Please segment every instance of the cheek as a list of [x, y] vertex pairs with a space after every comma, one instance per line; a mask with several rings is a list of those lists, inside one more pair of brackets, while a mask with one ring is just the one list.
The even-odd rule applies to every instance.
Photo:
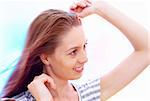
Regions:
[[66, 57], [68, 58], [64, 58], [61, 63], [63, 65], [66, 67], [70, 68], [74, 68], [76, 64], [76, 59], [70, 58]]
[[66, 56], [60, 56], [57, 58], [53, 59], [52, 66], [53, 68], [57, 68], [61, 70], [67, 70], [68, 68], [68, 70], [75, 67], [77, 62], [75, 58], [73, 58]]
[[67, 75], [73, 75], [73, 68], [74, 68], [76, 64], [76, 60], [74, 59], [70, 59], [62, 58], [64, 59], [58, 58], [60, 59], [54, 62], [56, 63], [53, 63], [52, 70], [54, 74], [62, 78], [69, 79], [73, 79], [68, 77], [71, 77]]

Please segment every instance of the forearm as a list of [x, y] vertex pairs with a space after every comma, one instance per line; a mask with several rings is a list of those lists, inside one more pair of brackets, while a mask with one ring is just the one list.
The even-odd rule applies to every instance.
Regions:
[[109, 73], [103, 76], [102, 75], [101, 83], [102, 99], [106, 100], [107, 99], [118, 92], [128, 84], [138, 75], [149, 65], [148, 52], [148, 31], [142, 26], [135, 21], [130, 18], [115, 8], [108, 4], [102, 4], [104, 5], [99, 5], [99, 8], [98, 8], [96, 13], [118, 28], [127, 38], [131, 43], [135, 51], [130, 55], [123, 61], [113, 70]]
[[146, 50], [147, 52], [148, 48], [148, 30], [147, 30], [142, 26], [138, 23], [124, 14], [120, 12], [120, 11], [108, 4], [104, 2], [100, 4], [99, 4], [97, 8], [97, 14], [99, 15], [108, 21], [115, 26], [126, 36], [133, 46], [136, 52], [137, 51], [142, 50]]
[[[128, 84], [138, 75], [147, 67], [149, 63], [148, 60], [148, 32], [146, 29], [136, 22], [120, 12], [120, 11], [114, 8], [110, 5], [100, 0], [101, 1], [92, 2], [85, 6], [84, 5], [83, 6], [84, 2], [77, 3], [76, 5], [72, 7], [73, 11], [77, 12], [78, 16], [83, 18], [89, 15], [93, 14], [97, 14], [99, 15], [115, 26], [126, 36], [133, 46], [135, 50], [131, 55], [130, 55], [123, 61], [113, 70], [106, 74], [101, 77], [101, 84], [100, 82], [101, 90], [101, 100], [104, 101], [116, 93]], [[87, 3], [86, 1], [85, 5]]]
[[148, 63], [146, 57], [147, 57], [146, 54], [142, 54], [145, 52], [135, 52], [129, 56], [111, 71], [105, 75], [101, 77], [101, 91], [102, 99], [104, 99], [104, 101], [112, 96], [122, 89], [126, 86], [142, 72], [148, 65]]

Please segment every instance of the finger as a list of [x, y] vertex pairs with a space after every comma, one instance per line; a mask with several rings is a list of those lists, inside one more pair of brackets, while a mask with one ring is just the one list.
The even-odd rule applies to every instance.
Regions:
[[83, 1], [79, 1], [81, 2], [77, 2], [76, 5], [83, 8], [86, 7], [86, 3]]
[[83, 8], [86, 7], [86, 3], [83, 1], [77, 1], [79, 2], [74, 2], [70, 8], [71, 10], [79, 8]]
[[49, 84], [51, 83], [46, 82], [45, 84], [46, 86], [49, 90], [53, 96], [57, 96], [58, 95], [56, 91], [56, 88], [53, 87]]
[[83, 11], [79, 13], [76, 13], [78, 17], [83, 18], [91, 14], [92, 14], [90, 10], [89, 9], [91, 8], [85, 8], [87, 9], [83, 9]]
[[[40, 75], [40, 78], [43, 83], [47, 83], [46, 82], [50, 84], [51, 88], [56, 89], [56, 86], [53, 79], [48, 75], [43, 73], [43, 74]], [[38, 78], [39, 78], [39, 77], [38, 76]]]
[[88, 7], [92, 5], [92, 2], [88, 0], [85, 0], [86, 7]]
[[81, 7], [84, 8], [89, 6], [93, 3], [89, 0], [84, 0], [77, 2], [76, 5]]
[[70, 7], [70, 9], [75, 9], [77, 6], [74, 2]]
[[56, 89], [56, 84], [55, 84], [53, 79], [52, 78], [48, 78], [48, 83], [50, 83], [51, 87], [51, 88]]
[[92, 1], [90, 0], [83, 0], [90, 4], [92, 4]]
[[38, 77], [39, 76], [35, 76], [33, 80], [36, 80]]
[[[90, 14], [87, 13], [89, 13], [86, 9], [92, 6], [92, 2], [88, 0], [83, 0], [85, 1], [81, 1], [74, 4], [70, 10], [70, 12], [78, 13], [76, 14], [80, 16], [78, 17], [82, 17]], [[76, 5], [76, 6], [75, 7], [75, 5]], [[85, 11], [86, 11], [86, 12], [85, 13]]]

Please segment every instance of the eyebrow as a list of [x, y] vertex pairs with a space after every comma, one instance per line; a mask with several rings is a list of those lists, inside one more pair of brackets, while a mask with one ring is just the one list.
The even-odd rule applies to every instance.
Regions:
[[[74, 46], [68, 49], [67, 50], [66, 52], [70, 50], [76, 49], [81, 47], [79, 46]], [[84, 44], [87, 44], [87, 40], [86, 40]]]

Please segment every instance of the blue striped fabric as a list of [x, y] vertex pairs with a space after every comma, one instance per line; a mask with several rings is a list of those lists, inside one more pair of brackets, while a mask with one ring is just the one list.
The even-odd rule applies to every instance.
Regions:
[[33, 97], [29, 91], [27, 91], [20, 93], [20, 94], [13, 97], [15, 100], [16, 101], [36, 101], [34, 97]]
[[78, 93], [79, 97], [79, 101], [100, 101], [100, 79], [95, 79], [97, 80], [93, 80], [86, 83], [82, 85], [79, 85], [73, 84]]

